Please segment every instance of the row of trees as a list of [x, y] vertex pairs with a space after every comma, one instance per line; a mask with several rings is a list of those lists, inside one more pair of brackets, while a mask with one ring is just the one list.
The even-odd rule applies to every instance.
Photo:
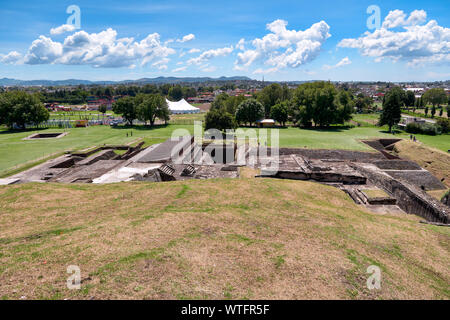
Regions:
[[[379, 121], [379, 125], [388, 125], [390, 133], [392, 132], [392, 128], [400, 122], [401, 118], [401, 109], [405, 104], [405, 96], [410, 96], [410, 91], [405, 94], [404, 90], [399, 87], [394, 87], [385, 94], [383, 101], [383, 109]], [[429, 89], [421, 98], [416, 100], [415, 105], [416, 107], [420, 107], [424, 105], [424, 100], [432, 104], [431, 115], [433, 118], [436, 113], [436, 106], [437, 106], [448, 101], [444, 90], [439, 88]], [[429, 109], [425, 106], [425, 115], [428, 115]], [[440, 110], [440, 116], [443, 116], [443, 106]], [[449, 107], [447, 107], [447, 116], [449, 116], [448, 111]]]
[[426, 102], [432, 104], [433, 108], [440, 105], [446, 103], [450, 104], [450, 97], [447, 98], [447, 96], [443, 88], [434, 88], [425, 92], [422, 97]]
[[445, 90], [441, 88], [433, 88], [428, 90], [420, 97], [416, 99], [414, 92], [410, 91], [406, 92], [402, 90], [399, 93], [402, 105], [406, 107], [422, 108], [426, 107], [426, 104], [430, 104], [435, 107], [446, 103], [450, 105], [450, 97], [447, 97]]
[[0, 125], [5, 125], [9, 128], [13, 128], [14, 124], [20, 128], [24, 129], [26, 124], [37, 125], [49, 119], [49, 112], [43, 105], [38, 94], [30, 94], [23, 91], [11, 91], [0, 94]]
[[123, 118], [127, 121], [129, 125], [132, 125], [134, 120], [138, 119], [153, 126], [157, 118], [165, 122], [169, 121], [170, 113], [165, 98], [159, 94], [145, 94], [141, 93], [134, 97], [128, 96], [119, 99], [113, 104], [112, 109], [116, 114], [121, 114]]
[[128, 85], [120, 85], [116, 87], [108, 86], [102, 86], [88, 87], [80, 86], [73, 89], [59, 88], [48, 88], [40, 92], [42, 101], [47, 102], [55, 102], [75, 104], [79, 104], [86, 103], [89, 96], [95, 96], [105, 98], [111, 98], [115, 96], [136, 96], [141, 93], [146, 94], [160, 94], [168, 97], [173, 100], [177, 101], [183, 98], [195, 97], [197, 95], [197, 91], [194, 87], [166, 84], [158, 85], [147, 84], [143, 86]]
[[[430, 113], [432, 118], [434, 118], [436, 114], [437, 110], [435, 106], [432, 106], [431, 111], [431, 113], [429, 108], [428, 106], [424, 108], [425, 117], [426, 116], [428, 116], [429, 111]], [[443, 117], [444, 107], [440, 107], [442, 108], [439, 108], [439, 117]], [[447, 113], [447, 117], [450, 117], [449, 110], [450, 112], [450, 105], [446, 107]]]
[[[305, 127], [318, 126], [328, 126], [334, 124], [342, 124], [351, 119], [351, 115], [356, 105], [353, 96], [349, 91], [343, 90], [337, 90], [335, 86], [329, 82], [315, 82], [302, 84], [294, 90], [290, 90], [287, 86], [281, 86], [278, 84], [272, 84], [266, 87], [259, 93], [251, 98], [247, 98], [243, 96], [231, 97], [226, 94], [219, 95], [212, 104], [210, 113], [214, 112], [214, 117], [206, 117], [206, 128], [227, 129], [218, 126], [223, 124], [215, 123], [211, 121], [217, 118], [218, 112], [222, 113], [227, 118], [232, 118], [230, 125], [240, 124], [251, 125], [264, 118], [271, 118], [284, 126], [288, 120]], [[362, 106], [369, 102], [363, 101]]]

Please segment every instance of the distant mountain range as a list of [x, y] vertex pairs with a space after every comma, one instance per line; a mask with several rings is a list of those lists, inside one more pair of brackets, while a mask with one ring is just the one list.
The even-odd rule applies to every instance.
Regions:
[[21, 80], [6, 78], [0, 79], [0, 86], [59, 86], [82, 85], [95, 85], [130, 84], [130, 83], [141, 84], [154, 84], [177, 83], [209, 82], [220, 81], [238, 81], [236, 80], [248, 81], [253, 80], [244, 76], [236, 76], [234, 77], [221, 77], [217, 78], [203, 77], [167, 77], [145, 78], [134, 80], [110, 81], [95, 81], [74, 79], [60, 80]]

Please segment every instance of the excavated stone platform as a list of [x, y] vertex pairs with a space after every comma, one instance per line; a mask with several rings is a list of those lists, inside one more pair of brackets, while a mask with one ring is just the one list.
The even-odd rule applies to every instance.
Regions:
[[84, 182], [91, 183], [95, 179], [101, 176], [124, 163], [124, 160], [99, 160], [94, 163], [89, 165], [75, 166], [71, 168], [67, 169], [49, 180], [49, 182], [53, 182], [72, 183]]
[[285, 179], [304, 180], [313, 180], [321, 182], [337, 182], [345, 184], [366, 184], [366, 177], [359, 173], [344, 162], [327, 162], [319, 160], [311, 160], [295, 154], [285, 155], [279, 157], [278, 169], [275, 173], [270, 170], [266, 170], [262, 169], [261, 174], [262, 177], [269, 177]]

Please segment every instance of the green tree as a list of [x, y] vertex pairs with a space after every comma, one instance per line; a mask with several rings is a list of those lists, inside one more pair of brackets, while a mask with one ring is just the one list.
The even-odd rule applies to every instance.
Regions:
[[281, 124], [283, 126], [285, 126], [286, 121], [288, 120], [289, 110], [289, 103], [288, 101], [284, 101], [276, 104], [271, 108], [271, 112], [270, 117]]
[[230, 97], [228, 94], [224, 93], [219, 93], [221, 94], [217, 95], [211, 105], [211, 109], [218, 109], [225, 108], [225, 103], [229, 98]]
[[112, 97], [113, 95], [112, 89], [110, 87], [106, 87], [104, 93], [104, 95], [108, 97]]
[[162, 94], [163, 95], [165, 96], [169, 94], [169, 91], [172, 86], [169, 84], [164, 84], [159, 87], [159, 88]]
[[392, 132], [392, 127], [397, 124], [398, 124], [401, 118], [401, 107], [403, 103], [402, 100], [402, 94], [403, 90], [399, 87], [395, 87], [386, 93], [385, 98], [383, 102], [383, 107], [382, 112], [380, 116], [379, 123], [380, 126], [385, 125], [389, 125], [389, 132]]
[[283, 97], [286, 93], [280, 85], [276, 83], [274, 83], [270, 85], [265, 87], [259, 92], [257, 96], [257, 100], [264, 106], [265, 113], [265, 117], [269, 117], [271, 108], [277, 103], [282, 101]]
[[263, 105], [255, 99], [247, 99], [241, 103], [238, 107], [236, 111], [236, 120], [239, 124], [242, 123], [247, 124], [252, 124], [259, 120], [264, 118], [265, 113]]
[[425, 107], [424, 111], [426, 116], [428, 116], [429, 110], [428, 106], [426, 107]]
[[136, 108], [134, 101], [134, 97], [127, 96], [122, 98], [121, 98], [114, 102], [112, 108], [113, 112], [117, 114], [121, 114], [124, 119], [130, 124], [128, 125], [132, 125], [134, 120], [137, 117]]
[[290, 100], [292, 97], [292, 91], [285, 83], [282, 88], [282, 95], [281, 100], [283, 101]]
[[[293, 113], [296, 121], [297, 122], [304, 126], [311, 126], [313, 122], [315, 126], [328, 126], [331, 124], [341, 123], [343, 118], [348, 118], [347, 116], [343, 117], [345, 109], [347, 111], [354, 108], [350, 104], [351, 97], [348, 92], [344, 90], [345, 94], [343, 93], [341, 97], [338, 97], [336, 89], [333, 84], [329, 82], [319, 81], [320, 82], [307, 83], [300, 85], [294, 92], [292, 100], [292, 104], [294, 109]], [[338, 108], [341, 105], [343, 114], [339, 113]], [[340, 100], [344, 101], [343, 105]]]
[[431, 116], [433, 119], [436, 113], [436, 107], [433, 105], [431, 109]]
[[49, 119], [49, 113], [47, 109], [45, 109], [38, 96], [34, 94], [29, 94], [23, 91], [7, 91], [9, 92], [2, 93], [0, 97], [0, 124], [4, 124], [10, 128], [12, 128], [14, 124], [21, 128], [25, 128], [25, 124], [30, 124], [37, 125]]
[[191, 87], [183, 87], [182, 90], [183, 94], [183, 98], [188, 99], [186, 98], [195, 97], [197, 94], [197, 92], [195, 88]]
[[408, 107], [413, 107], [415, 102], [415, 96], [414, 92], [410, 91], [407, 91], [406, 94], [405, 105]]
[[142, 91], [143, 93], [148, 94], [155, 94], [160, 92], [157, 86], [155, 85], [149, 84], [147, 84], [143, 86]]
[[337, 105], [335, 104], [336, 90], [333, 85], [329, 85], [320, 90], [316, 94], [315, 101], [314, 105], [315, 111], [313, 115], [313, 120], [316, 125], [323, 126], [328, 126], [331, 124], [339, 122], [340, 120], [337, 116]]
[[324, 86], [324, 82], [316, 82], [314, 83], [305, 83], [301, 85], [296, 88], [293, 94], [292, 102], [293, 108], [293, 116], [295, 121], [304, 126], [308, 127], [312, 125], [312, 121], [315, 109], [315, 101], [316, 91], [320, 90]]
[[[335, 115], [335, 119], [333, 119], [333, 123], [343, 124], [347, 121], [351, 120], [355, 107], [355, 103], [352, 99], [351, 95], [348, 91], [340, 90], [337, 96], [336, 102], [337, 106], [337, 112]], [[363, 97], [363, 107], [362, 111], [367, 111], [371, 104], [371, 99], [367, 97]], [[359, 99], [361, 98], [356, 98]]]
[[241, 95], [237, 96], [232, 96], [228, 97], [224, 102], [223, 100], [223, 106], [227, 112], [234, 115], [236, 112], [237, 108], [239, 105], [241, 103], [246, 99], [245, 96]]
[[447, 97], [444, 89], [440, 88], [432, 88], [424, 93], [423, 98], [426, 102], [430, 103], [434, 106], [437, 106], [446, 102], [447, 101]]
[[107, 111], [107, 106], [105, 104], [101, 104], [98, 108], [98, 111], [104, 115]]
[[168, 95], [172, 101], [178, 101], [182, 99], [183, 97], [183, 91], [180, 85], [176, 85], [176, 86], [171, 87], [168, 92]]
[[161, 95], [157, 94], [138, 94], [135, 98], [136, 111], [138, 119], [145, 122], [145, 123], [150, 122], [150, 126], [153, 126], [157, 118], [166, 121], [169, 119], [169, 110], [167, 104], [165, 100]]
[[235, 118], [232, 114], [228, 113], [225, 109], [212, 109], [206, 114], [205, 119], [205, 130], [212, 129], [216, 129], [222, 131], [229, 129], [235, 129], [237, 126]]

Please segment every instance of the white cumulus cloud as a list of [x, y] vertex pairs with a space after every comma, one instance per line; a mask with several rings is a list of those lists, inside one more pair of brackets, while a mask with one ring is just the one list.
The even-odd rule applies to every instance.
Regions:
[[345, 57], [336, 64], [332, 66], [328, 65], [324, 65], [323, 68], [323, 69], [327, 70], [341, 67], [347, 65], [348, 65], [352, 63], [350, 59], [347, 57]]
[[183, 67], [181, 67], [173, 69], [172, 72], [176, 73], [177, 72], [181, 72], [186, 70], [188, 68], [185, 66]]
[[244, 51], [245, 49], [245, 39], [243, 38], [242, 37], [236, 45], [236, 49], [238, 49]]
[[194, 40], [195, 39], [195, 35], [193, 34], [189, 34], [184, 36], [180, 39], [178, 39], [175, 41], [182, 43]]
[[74, 25], [66, 24], [65, 24], [56, 28], [52, 28], [50, 31], [50, 34], [53, 35], [58, 35], [67, 32], [71, 32], [76, 30], [74, 29], [76, 29]]
[[199, 52], [202, 50], [195, 48], [193, 48], [189, 50], [188, 53], [192, 53], [190, 54]]
[[15, 64], [19, 62], [22, 56], [19, 52], [15, 51], [12, 51], [5, 55], [0, 55], [0, 62], [4, 63], [5, 64]]
[[130, 67], [136, 64], [144, 65], [151, 63], [155, 67], [161, 70], [166, 69], [169, 61], [168, 56], [175, 54], [175, 50], [160, 42], [160, 35], [157, 33], [150, 34], [139, 42], [131, 38], [118, 38], [115, 30], [109, 28], [98, 33], [88, 33], [84, 31], [80, 31], [66, 37], [63, 42], [53, 41], [52, 39], [42, 35], [37, 39], [33, 41], [24, 58], [24, 63], [29, 64], [54, 64], [77, 65], [90, 65], [94, 67]]
[[387, 29], [392, 28], [403, 26], [407, 26], [420, 24], [426, 21], [427, 13], [423, 10], [415, 10], [411, 13], [409, 17], [401, 10], [394, 10], [389, 12], [389, 13], [386, 17], [383, 22], [382, 27]]
[[286, 27], [289, 22], [282, 20], [276, 20], [266, 25], [270, 32], [261, 38], [257, 38], [249, 42], [254, 47], [245, 51], [244, 46], [245, 40], [241, 38], [236, 47], [242, 50], [238, 55], [235, 65], [235, 70], [243, 70], [251, 65], [256, 61], [261, 61], [266, 65], [270, 66], [267, 70], [259, 69], [255, 71], [256, 73], [271, 72], [288, 67], [295, 68], [300, 66], [315, 59], [320, 52], [323, 43], [331, 36], [329, 33], [330, 28], [326, 22], [322, 21], [314, 24], [309, 28], [305, 30], [288, 30]]
[[[426, 12], [422, 10], [415, 10], [408, 17], [402, 10], [394, 10], [389, 13], [384, 20], [381, 28], [370, 32], [365, 32], [361, 37], [354, 39], [344, 39], [339, 42], [338, 47], [357, 48], [363, 56], [373, 57], [377, 61], [388, 59], [395, 61], [403, 60], [408, 62], [408, 65], [414, 65], [432, 63], [441, 63], [450, 62], [450, 28], [440, 27], [435, 20], [431, 20], [425, 24], [426, 18]], [[402, 28], [399, 30], [392, 30], [396, 28]]]
[[195, 65], [199, 65], [210, 60], [211, 59], [215, 57], [222, 56], [226, 56], [230, 54], [233, 50], [232, 46], [228, 47], [221, 48], [208, 50], [202, 53], [197, 57], [189, 59], [187, 62], [188, 65], [195, 64]]

